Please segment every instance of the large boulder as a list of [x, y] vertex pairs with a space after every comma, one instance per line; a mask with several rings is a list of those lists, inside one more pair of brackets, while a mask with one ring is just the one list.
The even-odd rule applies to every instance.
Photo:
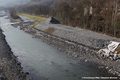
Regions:
[[53, 17], [51, 17], [50, 23], [53, 24], [60, 24], [60, 21], [56, 19]]

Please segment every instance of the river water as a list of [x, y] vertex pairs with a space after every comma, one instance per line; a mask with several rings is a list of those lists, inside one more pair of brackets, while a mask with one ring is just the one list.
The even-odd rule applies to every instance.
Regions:
[[30, 72], [30, 74], [33, 80], [83, 80], [80, 78], [88, 76], [108, 76], [110, 75], [103, 70], [98, 69], [96, 65], [88, 63], [83, 63], [85, 62], [76, 63], [78, 62], [72, 59], [66, 55], [64, 53], [60, 52], [47, 44], [43, 42], [39, 39], [33, 38], [33, 36], [29, 34], [28, 34], [21, 30], [17, 28], [15, 28], [10, 24], [10, 20], [6, 18], [6, 16], [4, 17], [0, 17], [0, 23], [1, 27], [4, 32], [3, 32], [6, 37], [6, 39], [11, 48], [14, 53], [14, 55], [18, 56], [18, 60], [21, 62], [24, 69], [26, 71]]

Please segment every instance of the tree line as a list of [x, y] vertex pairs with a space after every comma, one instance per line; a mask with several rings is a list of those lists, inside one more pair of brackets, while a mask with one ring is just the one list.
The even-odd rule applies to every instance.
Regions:
[[[52, 16], [60, 20], [63, 24], [70, 25], [74, 27], [78, 27], [92, 30], [98, 32], [100, 32], [111, 35], [112, 36], [120, 37], [120, 0], [49, 0], [43, 1], [46, 3], [41, 3], [42, 0], [36, 0], [36, 4], [34, 0], [31, 0], [31, 3], [28, 4], [27, 5], [19, 6], [17, 10], [28, 13], [39, 15]], [[34, 3], [33, 5], [32, 3], [33, 1]]]

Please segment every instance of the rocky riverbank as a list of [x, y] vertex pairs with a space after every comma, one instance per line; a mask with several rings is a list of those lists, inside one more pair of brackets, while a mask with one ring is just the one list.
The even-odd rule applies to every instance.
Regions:
[[23, 70], [22, 66], [21, 68], [21, 64], [22, 63], [18, 62], [16, 55], [15, 57], [14, 55], [11, 50], [11, 49], [7, 43], [5, 39], [5, 36], [3, 34], [1, 28], [0, 30], [0, 80], [30, 80], [27, 75], [29, 73], [24, 73]]
[[97, 54], [97, 48], [90, 47], [85, 45], [81, 44], [65, 39], [49, 34], [45, 32], [41, 31], [41, 33], [40, 31], [38, 36], [38, 34], [34, 34], [35, 36], [35, 37], [39, 38], [43, 41], [47, 43], [55, 48], [56, 48], [61, 51], [62, 51], [68, 55], [69, 56], [79, 61], [90, 62], [94, 64], [98, 64], [99, 66], [97, 67], [101, 68], [105, 68], [107, 69], [109, 73], [111, 73], [115, 75], [119, 75], [120, 74], [118, 70], [119, 70], [119, 66], [120, 62], [119, 61], [115, 62], [117, 61], [112, 61], [112, 60], [105, 58], [107, 59], [102, 58], [101, 56]]
[[[99, 64], [100, 66], [97, 67], [101, 68], [105, 68], [111, 73], [120, 76], [120, 62], [118, 61], [113, 61], [109, 59], [104, 59], [100, 56], [97, 53], [98, 49], [102, 48], [105, 45], [103, 44], [107, 44], [107, 42], [111, 40], [115, 40], [119, 41], [119, 39], [110, 37], [106, 35], [101, 34], [86, 30], [77, 28], [70, 28], [66, 26], [62, 25], [56, 25], [50, 24], [47, 22], [45, 22], [33, 27], [29, 26], [20, 26], [22, 30], [31, 34], [38, 38], [39, 38], [54, 47], [61, 51], [63, 51], [68, 55], [79, 61], [80, 60], [84, 60], [86, 62], [90, 61], [90, 62]], [[50, 27], [55, 28], [53, 29], [49, 31]]]

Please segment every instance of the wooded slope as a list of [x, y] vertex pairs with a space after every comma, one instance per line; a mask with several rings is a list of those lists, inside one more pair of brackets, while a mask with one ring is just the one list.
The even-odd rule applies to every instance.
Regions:
[[114, 36], [120, 37], [120, 0], [30, 0], [32, 1], [28, 4], [23, 6], [19, 6], [19, 11], [30, 13], [34, 14], [39, 15], [53, 16], [60, 20], [61, 22], [68, 25], [72, 25], [74, 27], [78, 26], [79, 27], [89, 29], [95, 31], [105, 33]]

